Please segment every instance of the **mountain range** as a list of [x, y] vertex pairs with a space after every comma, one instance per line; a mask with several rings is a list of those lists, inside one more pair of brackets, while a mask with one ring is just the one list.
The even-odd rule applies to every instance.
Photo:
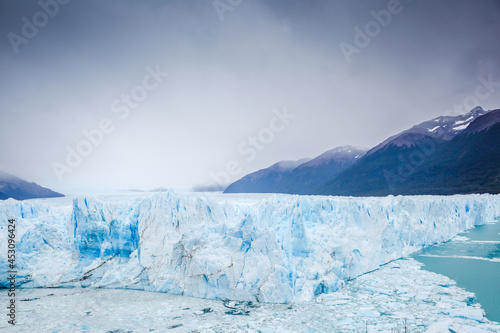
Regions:
[[260, 170], [246, 176], [227, 187], [224, 193], [283, 193], [308, 194], [316, 189], [326, 181], [332, 180], [340, 173], [346, 169], [365, 154], [367, 150], [363, 148], [358, 148], [347, 146], [336, 148], [326, 152], [315, 158], [296, 161], [283, 161], [275, 164], [268, 168]]
[[253, 187], [258, 183], [259, 192], [322, 195], [365, 196], [406, 195], [431, 194], [500, 193], [500, 148], [498, 144], [500, 137], [500, 110], [486, 111], [477, 107], [466, 114], [457, 116], [443, 116], [422, 123], [391, 137], [367, 151], [359, 148], [347, 147], [340, 147], [327, 152], [276, 177], [265, 169], [244, 177], [227, 188], [225, 193], [256, 192]]
[[39, 198], [59, 197], [63, 197], [64, 195], [43, 187], [33, 182], [29, 182], [7, 173], [0, 171], [0, 200], [4, 200], [10, 198], [21, 200]]

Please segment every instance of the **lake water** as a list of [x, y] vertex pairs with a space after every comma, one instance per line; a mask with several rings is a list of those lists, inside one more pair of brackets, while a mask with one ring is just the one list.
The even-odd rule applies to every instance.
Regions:
[[490, 223], [477, 227], [459, 235], [449, 242], [422, 250], [413, 255], [415, 259], [425, 264], [424, 269], [447, 276], [456, 281], [458, 286], [475, 293], [477, 297], [477, 302], [481, 304], [486, 313], [487, 318], [494, 321], [500, 322], [500, 221]]

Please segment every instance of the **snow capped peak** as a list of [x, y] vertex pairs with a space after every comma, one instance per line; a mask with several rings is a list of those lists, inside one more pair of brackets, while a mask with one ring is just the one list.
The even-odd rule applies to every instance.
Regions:
[[292, 170], [305, 163], [311, 160], [310, 158], [302, 158], [304, 159], [296, 160], [297, 161], [291, 160], [286, 160], [278, 162], [271, 166], [270, 169], [278, 171], [287, 171]]
[[364, 147], [359, 147], [348, 145], [344, 146], [340, 146], [333, 149], [325, 153], [336, 153], [345, 152], [349, 153], [354, 152], [360, 152], [368, 150]]
[[464, 114], [453, 116], [440, 116], [430, 120], [414, 126], [411, 128], [400, 133], [390, 137], [377, 146], [371, 149], [367, 154], [370, 154], [383, 148], [389, 145], [404, 146], [410, 147], [418, 141], [423, 139], [426, 137], [430, 137], [442, 140], [448, 141], [466, 129], [470, 123], [479, 117], [489, 112], [484, 110], [482, 107], [478, 106]]
[[[445, 132], [444, 136], [451, 134], [453, 138], [466, 128], [472, 121], [485, 114], [489, 112], [482, 109], [484, 108], [477, 106], [467, 113], [461, 115], [453, 116], [447, 116], [439, 117], [435, 119], [439, 124], [439, 126], [435, 127], [430, 132], [434, 133], [439, 132], [438, 129]], [[428, 121], [423, 123], [416, 126], [427, 125]], [[452, 139], [450, 138], [445, 140]]]
[[333, 160], [358, 159], [363, 156], [364, 156], [368, 149], [366, 148], [350, 146], [341, 146], [330, 150], [322, 154], [310, 161], [303, 165], [309, 167], [313, 166], [317, 166], [328, 163]]
[[477, 106], [471, 110], [468, 114], [473, 114], [480, 113], [484, 114], [488, 111], [485, 111], [481, 106]]

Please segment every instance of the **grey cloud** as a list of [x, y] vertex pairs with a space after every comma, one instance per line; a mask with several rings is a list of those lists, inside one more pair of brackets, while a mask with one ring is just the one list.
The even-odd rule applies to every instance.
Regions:
[[[43, 184], [56, 190], [150, 188], [163, 186], [184, 188], [210, 181], [209, 173], [224, 169], [228, 161], [237, 160], [243, 169], [240, 176], [281, 160], [315, 156], [338, 145], [374, 146], [387, 137], [414, 124], [439, 115], [475, 91], [478, 75], [491, 75], [500, 82], [500, 8], [497, 1], [400, 1], [404, 8], [348, 65], [339, 46], [340, 42], [353, 43], [355, 25], [361, 28], [373, 18], [369, 12], [385, 9], [390, 1], [284, 1], [244, 1], [220, 21], [211, 1], [92, 1], [71, 1], [60, 6], [58, 14], [15, 54], [6, 35], [10, 32], [20, 33], [23, 15], [30, 18], [40, 9], [36, 3], [25, 1], [3, 1], [0, 6], [0, 71], [2, 75], [0, 95], [0, 169]], [[75, 147], [83, 138], [81, 130], [94, 128], [106, 117], [113, 118], [116, 128], [61, 184], [52, 170], [52, 161], [64, 161], [67, 146]], [[171, 75], [122, 121], [111, 110], [112, 102], [141, 83], [147, 68], [158, 64]], [[297, 118], [249, 163], [237, 150], [238, 145], [267, 126], [275, 108], [285, 107]], [[499, 108], [500, 98], [498, 93], [482, 103], [484, 108]]]

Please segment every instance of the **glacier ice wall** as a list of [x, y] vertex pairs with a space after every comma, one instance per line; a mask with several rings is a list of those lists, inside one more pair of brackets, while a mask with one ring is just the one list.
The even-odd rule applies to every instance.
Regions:
[[500, 216], [500, 196], [488, 195], [361, 198], [275, 195], [229, 195], [179, 194], [171, 192], [139, 197], [116, 197], [34, 200], [20, 202], [10, 199], [0, 203], [0, 243], [0, 286], [5, 286], [7, 266], [6, 227], [8, 218], [16, 218], [18, 282], [24, 287], [90, 287], [127, 288], [163, 292], [205, 298], [274, 302], [308, 301], [318, 294], [334, 292], [349, 280], [377, 268], [381, 265], [430, 245], [446, 241], [462, 231]]

